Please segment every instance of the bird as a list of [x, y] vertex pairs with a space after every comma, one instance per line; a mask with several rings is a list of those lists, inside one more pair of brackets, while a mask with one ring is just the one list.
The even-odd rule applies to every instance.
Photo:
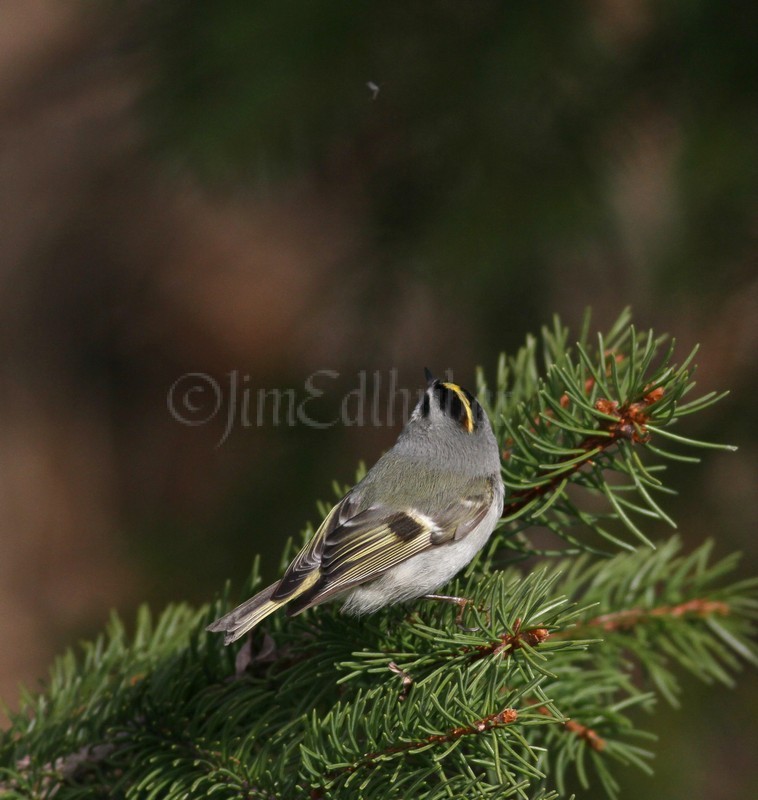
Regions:
[[330, 600], [343, 599], [342, 613], [357, 615], [370, 614], [383, 607], [428, 595], [451, 579], [468, 564], [488, 540], [502, 514], [505, 492], [501, 474], [499, 448], [485, 409], [472, 394], [454, 382], [439, 380], [426, 368], [427, 386], [392, 448], [383, 454], [365, 476], [335, 505], [278, 580], [208, 626], [210, 632], [224, 632], [226, 645], [238, 639], [283, 605], [289, 617]]

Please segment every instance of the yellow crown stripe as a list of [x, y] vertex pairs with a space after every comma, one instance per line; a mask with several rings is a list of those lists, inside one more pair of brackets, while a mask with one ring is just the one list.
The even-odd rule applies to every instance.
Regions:
[[446, 388], [454, 392], [458, 396], [462, 403], [466, 414], [466, 419], [464, 423], [465, 430], [470, 433], [473, 431], [474, 423], [473, 413], [470, 402], [461, 388], [461, 387], [453, 383], [443, 383], [442, 385]]

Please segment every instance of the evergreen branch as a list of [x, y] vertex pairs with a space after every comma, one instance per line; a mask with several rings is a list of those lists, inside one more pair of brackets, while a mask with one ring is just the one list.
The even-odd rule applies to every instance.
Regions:
[[329, 774], [328, 778], [334, 778], [340, 772], [352, 773], [359, 769], [372, 766], [389, 756], [411, 752], [429, 748], [430, 746], [446, 744], [456, 741], [462, 737], [480, 735], [494, 729], [513, 724], [519, 717], [518, 711], [513, 708], [505, 708], [500, 711], [486, 716], [469, 725], [453, 727], [440, 734], [432, 734], [421, 739], [388, 746], [381, 750], [366, 754], [355, 762], [344, 766]]
[[[650, 333], [641, 338], [629, 323], [629, 312], [624, 312], [606, 336], [599, 335], [597, 345], [590, 345], [585, 335], [571, 348], [569, 332], [556, 317], [552, 330], [542, 329], [542, 366], [538, 362], [538, 343], [532, 336], [508, 366], [500, 359], [494, 401], [480, 372], [478, 380], [479, 396], [491, 415], [502, 450], [504, 479], [507, 489], [502, 523], [494, 543], [527, 554], [538, 551], [530, 544], [528, 530], [535, 526], [546, 527], [574, 548], [599, 553], [597, 545], [586, 535], [591, 532], [616, 547], [634, 549], [614, 528], [622, 528], [646, 545], [651, 543], [634, 517], [641, 516], [675, 524], [650, 492], [669, 492], [659, 477], [663, 464], [644, 465], [639, 453], [674, 461], [698, 460], [660, 447], [659, 438], [688, 447], [734, 449], [721, 445], [699, 441], [668, 430], [683, 416], [708, 407], [725, 395], [711, 392], [693, 401], [684, 401], [695, 385], [691, 378], [696, 348], [678, 365], [673, 362], [674, 343]], [[605, 498], [609, 511], [601, 516], [584, 512], [574, 487]], [[612, 477], [620, 472], [632, 482], [621, 485]], [[639, 503], [620, 495], [631, 491], [639, 496]], [[572, 526], [584, 530], [581, 538], [571, 532]]]
[[582, 574], [575, 572], [564, 586], [569, 595], [575, 593], [585, 602], [597, 602], [602, 613], [578, 621], [575, 626], [550, 633], [552, 641], [566, 641], [575, 636], [584, 638], [596, 630], [603, 634], [603, 646], [597, 656], [611, 665], [631, 655], [641, 677], [652, 682], [660, 693], [673, 705], [677, 705], [678, 686], [672, 668], [672, 663], [705, 680], [715, 679], [727, 685], [734, 683], [729, 673], [739, 666], [739, 659], [758, 665], [758, 651], [752, 641], [755, 635], [754, 622], [758, 617], [758, 580], [745, 580], [724, 588], [715, 587], [715, 581], [735, 565], [734, 557], [709, 566], [708, 558], [712, 545], [707, 543], [687, 556], [678, 555], [681, 545], [677, 539], [672, 539], [647, 558], [638, 553], [613, 559], [602, 568], [596, 564]]
[[550, 635], [547, 629], [543, 627], [537, 627], [529, 629], [521, 630], [521, 620], [517, 619], [514, 626], [514, 633], [502, 633], [496, 641], [489, 644], [462, 648], [462, 652], [467, 653], [472, 652], [475, 658], [484, 658], [490, 656], [497, 656], [508, 657], [518, 650], [526, 647], [535, 648], [548, 639]]
[[[645, 766], [645, 753], [629, 740], [641, 734], [622, 712], [632, 704], [650, 705], [651, 695], [634, 686], [634, 675], [618, 656], [621, 648], [656, 653], [675, 630], [681, 651], [696, 651], [698, 668], [710, 668], [699, 651], [700, 623], [723, 618], [730, 649], [739, 654], [747, 648], [745, 621], [755, 614], [750, 598], [756, 587], [750, 581], [719, 589], [715, 584], [735, 562], [708, 563], [708, 546], [682, 557], [675, 544], [595, 563], [584, 557], [521, 577], [514, 569], [459, 581], [455, 591], [473, 598], [469, 610], [480, 631], [462, 631], [455, 623], [455, 609], [427, 601], [409, 618], [401, 607], [364, 621], [348, 621], [327, 606], [294, 619], [273, 618], [266, 650], [278, 658], [269, 663], [252, 661], [244, 674], [233, 681], [233, 655], [198, 630], [211, 615], [170, 612], [154, 627], [143, 613], [133, 643], [128, 646], [115, 622], [109, 640], [88, 649], [85, 664], [99, 676], [74, 694], [60, 681], [52, 704], [35, 703], [34, 729], [44, 734], [0, 737], [4, 792], [43, 798], [55, 787], [60, 800], [97, 795], [122, 796], [120, 786], [137, 796], [153, 794], [171, 799], [214, 792], [223, 797], [288, 796], [299, 786], [316, 786], [333, 797], [442, 797], [444, 781], [468, 796], [492, 796], [496, 784], [504, 797], [521, 796], [548, 776], [559, 784], [568, 766], [579, 768], [580, 745], [593, 755], [588, 764], [613, 793], [608, 758]], [[51, 746], [60, 753], [65, 741], [78, 742], [57, 765], [72, 765], [85, 753], [105, 753], [104, 759], [67, 774], [49, 772]], [[388, 665], [390, 660], [413, 680], [402, 703]], [[666, 665], [646, 659], [641, 663], [666, 689]], [[602, 631], [605, 642], [576, 641], [583, 631]], [[62, 740], [51, 725], [57, 717], [66, 720], [67, 734]], [[121, 687], [115, 704], [103, 690], [103, 683]], [[77, 676], [84, 665], [66, 662], [65, 675]], [[586, 603], [601, 603], [601, 614], [587, 615]], [[504, 709], [519, 709], [517, 718], [505, 724]], [[24, 713], [13, 722], [16, 734], [25, 729]], [[549, 761], [539, 762], [540, 748], [548, 748]], [[347, 682], [336, 677], [341, 669], [353, 674]], [[642, 648], [632, 637], [645, 630]], [[648, 629], [646, 623], [653, 620], [663, 627]], [[572, 597], [586, 609], [571, 606]]]
[[[584, 455], [567, 469], [559, 472], [545, 470], [534, 477], [535, 485], [525, 488], [517, 489], [509, 494], [503, 512], [503, 518], [507, 521], [516, 519], [522, 511], [533, 505], [535, 500], [550, 495], [572, 475], [591, 462], [592, 458], [616, 442], [613, 438], [605, 438], [597, 436], [590, 436], [581, 441], [576, 449], [582, 450]], [[509, 459], [511, 454], [505, 452], [502, 457]], [[544, 509], [537, 512], [533, 512], [532, 516], [538, 516]]]
[[722, 601], [703, 598], [694, 598], [676, 605], [663, 605], [647, 610], [639, 608], [635, 608], [612, 612], [598, 616], [583, 623], [582, 628], [598, 627], [607, 632], [613, 632], [621, 630], [628, 630], [650, 619], [665, 617], [676, 619], [686, 616], [692, 616], [703, 618], [713, 615], [727, 616], [730, 612], [728, 604]]
[[[563, 728], [566, 732], [571, 733], [587, 743], [587, 745], [597, 752], [602, 752], [606, 749], [607, 745], [606, 741], [598, 735], [595, 730], [572, 719], [569, 719], [562, 722]], [[537, 710], [538, 713], [555, 720], [553, 713], [545, 706], [540, 706]]]
[[[142, 609], [131, 641], [118, 619], [77, 657], [70, 653], [56, 661], [48, 688], [38, 696], [25, 695], [8, 731], [0, 733], [0, 793], [11, 798], [155, 798], [179, 800], [197, 796], [267, 798], [296, 796], [436, 800], [464, 797], [557, 800], [553, 785], [564, 795], [569, 773], [586, 786], [599, 780], [610, 797], [617, 793], [614, 764], [630, 764], [647, 771], [650, 752], [639, 745], [650, 739], [629, 711], [653, 709], [658, 696], [676, 703], [678, 671], [729, 684], [744, 662], [758, 662], [753, 626], [758, 616], [758, 581], [723, 582], [736, 558], [713, 563], [709, 544], [683, 556], [678, 539], [638, 551], [624, 537], [622, 528], [647, 542], [646, 522], [673, 522], [661, 506], [663, 461], [693, 461], [668, 447], [703, 445], [668, 429], [681, 418], [720, 399], [714, 392], [689, 402], [694, 351], [680, 365], [672, 364], [673, 344], [651, 333], [639, 337], [626, 313], [593, 345], [587, 320], [575, 346], [558, 319], [511, 359], [501, 358], [490, 412], [500, 444], [509, 452], [502, 469], [509, 490], [505, 519], [487, 551], [445, 590], [468, 601], [459, 609], [422, 599], [359, 620], [342, 617], [334, 606], [323, 606], [293, 618], [272, 614], [236, 654], [203, 629], [229, 605], [226, 596], [210, 609], [169, 608], [156, 623]], [[533, 556], [528, 530], [538, 524], [569, 543], [561, 561], [523, 573], [511, 563], [505, 571], [492, 568], [496, 551], [503, 546]], [[626, 551], [610, 559], [593, 559], [599, 537]], [[257, 561], [246, 594], [260, 586]], [[486, 384], [480, 378], [480, 392], [486, 404]]]

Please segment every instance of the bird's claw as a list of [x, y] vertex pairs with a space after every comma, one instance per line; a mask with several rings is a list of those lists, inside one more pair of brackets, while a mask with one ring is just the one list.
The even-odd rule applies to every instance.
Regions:
[[[459, 609], [455, 619], [455, 623], [463, 632], [476, 632], [482, 629], [479, 627], [467, 627], [463, 625], [463, 618], [466, 607], [470, 605], [474, 605], [474, 601], [467, 598], [456, 596], [431, 594], [423, 595], [424, 598], [441, 602], [445, 602], [457, 605]], [[489, 609], [484, 607], [478, 607], [480, 611], [486, 612], [488, 625], [490, 617]]]

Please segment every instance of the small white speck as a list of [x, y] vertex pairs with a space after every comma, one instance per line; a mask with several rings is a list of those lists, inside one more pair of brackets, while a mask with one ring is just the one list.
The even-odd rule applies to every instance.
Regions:
[[366, 85], [372, 93], [372, 100], [376, 100], [380, 90], [380, 86], [372, 81], [368, 81]]
[[420, 512], [414, 509], [406, 511], [406, 514], [420, 524], [431, 533], [435, 533], [439, 532], [439, 527], [431, 517]]

